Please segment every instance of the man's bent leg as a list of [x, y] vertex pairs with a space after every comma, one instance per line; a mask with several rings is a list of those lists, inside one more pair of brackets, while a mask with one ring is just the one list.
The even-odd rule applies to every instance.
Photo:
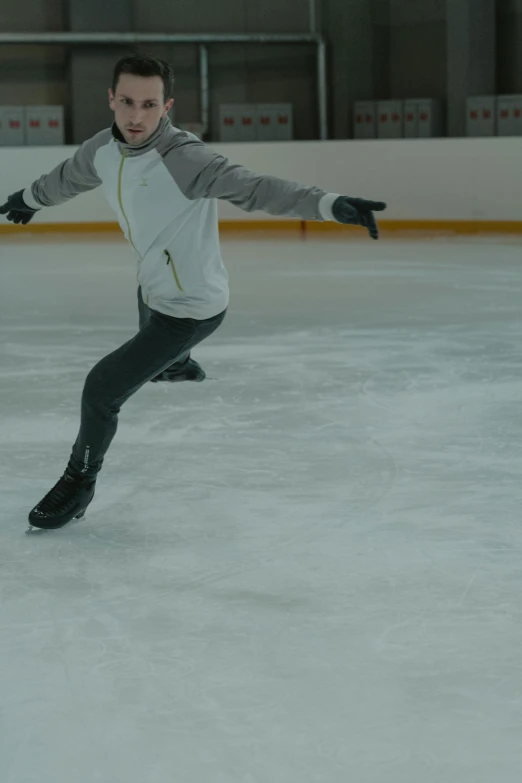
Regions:
[[81, 401], [81, 425], [69, 462], [69, 469], [72, 473], [95, 476], [102, 467], [104, 457], [117, 430], [119, 412], [123, 403], [139, 390], [142, 386], [160, 373], [216, 329], [224, 319], [225, 313], [208, 320], [178, 319], [153, 312], [151, 317], [136, 336], [97, 363], [89, 373], [86, 379]]
[[[167, 369], [151, 379], [154, 382], [162, 381], [167, 382], [190, 381], [195, 381], [199, 382], [205, 380], [206, 374], [199, 364], [199, 363], [190, 358], [190, 350], [183, 354], [172, 364]], [[138, 287], [138, 294], [139, 326], [140, 330], [147, 324], [151, 317], [152, 311], [145, 303], [142, 296], [141, 287]]]

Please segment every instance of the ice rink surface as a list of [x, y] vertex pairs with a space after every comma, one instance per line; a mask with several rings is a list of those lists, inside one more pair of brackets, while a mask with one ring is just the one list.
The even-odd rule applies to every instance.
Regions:
[[26, 537], [27, 513], [62, 474], [78, 429], [80, 396], [85, 376], [96, 361], [132, 336], [137, 328], [135, 266], [128, 247], [119, 239], [3, 237], [0, 244], [0, 458], [2, 494], [0, 532], [0, 780], [4, 783], [518, 783], [522, 777], [522, 242], [514, 239], [365, 240], [358, 240], [223, 240], [223, 256], [231, 278], [232, 301], [224, 326], [192, 353], [209, 375], [204, 384], [148, 384], [121, 409], [120, 424], [85, 520], [62, 530]]

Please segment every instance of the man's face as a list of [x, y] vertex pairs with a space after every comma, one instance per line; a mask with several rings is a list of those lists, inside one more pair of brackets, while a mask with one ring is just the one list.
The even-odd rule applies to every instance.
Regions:
[[165, 105], [163, 93], [163, 82], [160, 76], [144, 77], [131, 74], [121, 74], [114, 93], [109, 89], [109, 101], [111, 109], [115, 112], [115, 122], [128, 144], [137, 145], [143, 144], [156, 130], [162, 117], [166, 116], [174, 102], [171, 98]]

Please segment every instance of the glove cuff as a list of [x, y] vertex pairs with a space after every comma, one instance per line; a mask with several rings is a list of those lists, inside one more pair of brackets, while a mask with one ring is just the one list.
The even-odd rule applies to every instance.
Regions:
[[24, 202], [27, 207], [34, 210], [39, 210], [43, 207], [36, 202], [32, 193], [32, 187], [28, 187], [23, 191], [21, 195]]
[[328, 193], [320, 199], [318, 207], [319, 213], [324, 221], [335, 221], [332, 211], [332, 206], [338, 197], [339, 199], [339, 194]]

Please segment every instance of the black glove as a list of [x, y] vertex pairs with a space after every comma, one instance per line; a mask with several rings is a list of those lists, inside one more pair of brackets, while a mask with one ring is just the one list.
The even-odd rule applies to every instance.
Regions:
[[358, 198], [353, 198], [346, 196], [339, 196], [334, 202], [332, 206], [332, 212], [333, 216], [338, 222], [346, 224], [359, 225], [367, 228], [371, 237], [378, 240], [379, 232], [373, 211], [383, 211], [387, 205], [383, 202], [376, 202]]
[[7, 214], [7, 219], [17, 224], [27, 224], [38, 210], [33, 209], [27, 206], [23, 199], [23, 190], [21, 190], [9, 196], [7, 202], [0, 207], [0, 214]]

